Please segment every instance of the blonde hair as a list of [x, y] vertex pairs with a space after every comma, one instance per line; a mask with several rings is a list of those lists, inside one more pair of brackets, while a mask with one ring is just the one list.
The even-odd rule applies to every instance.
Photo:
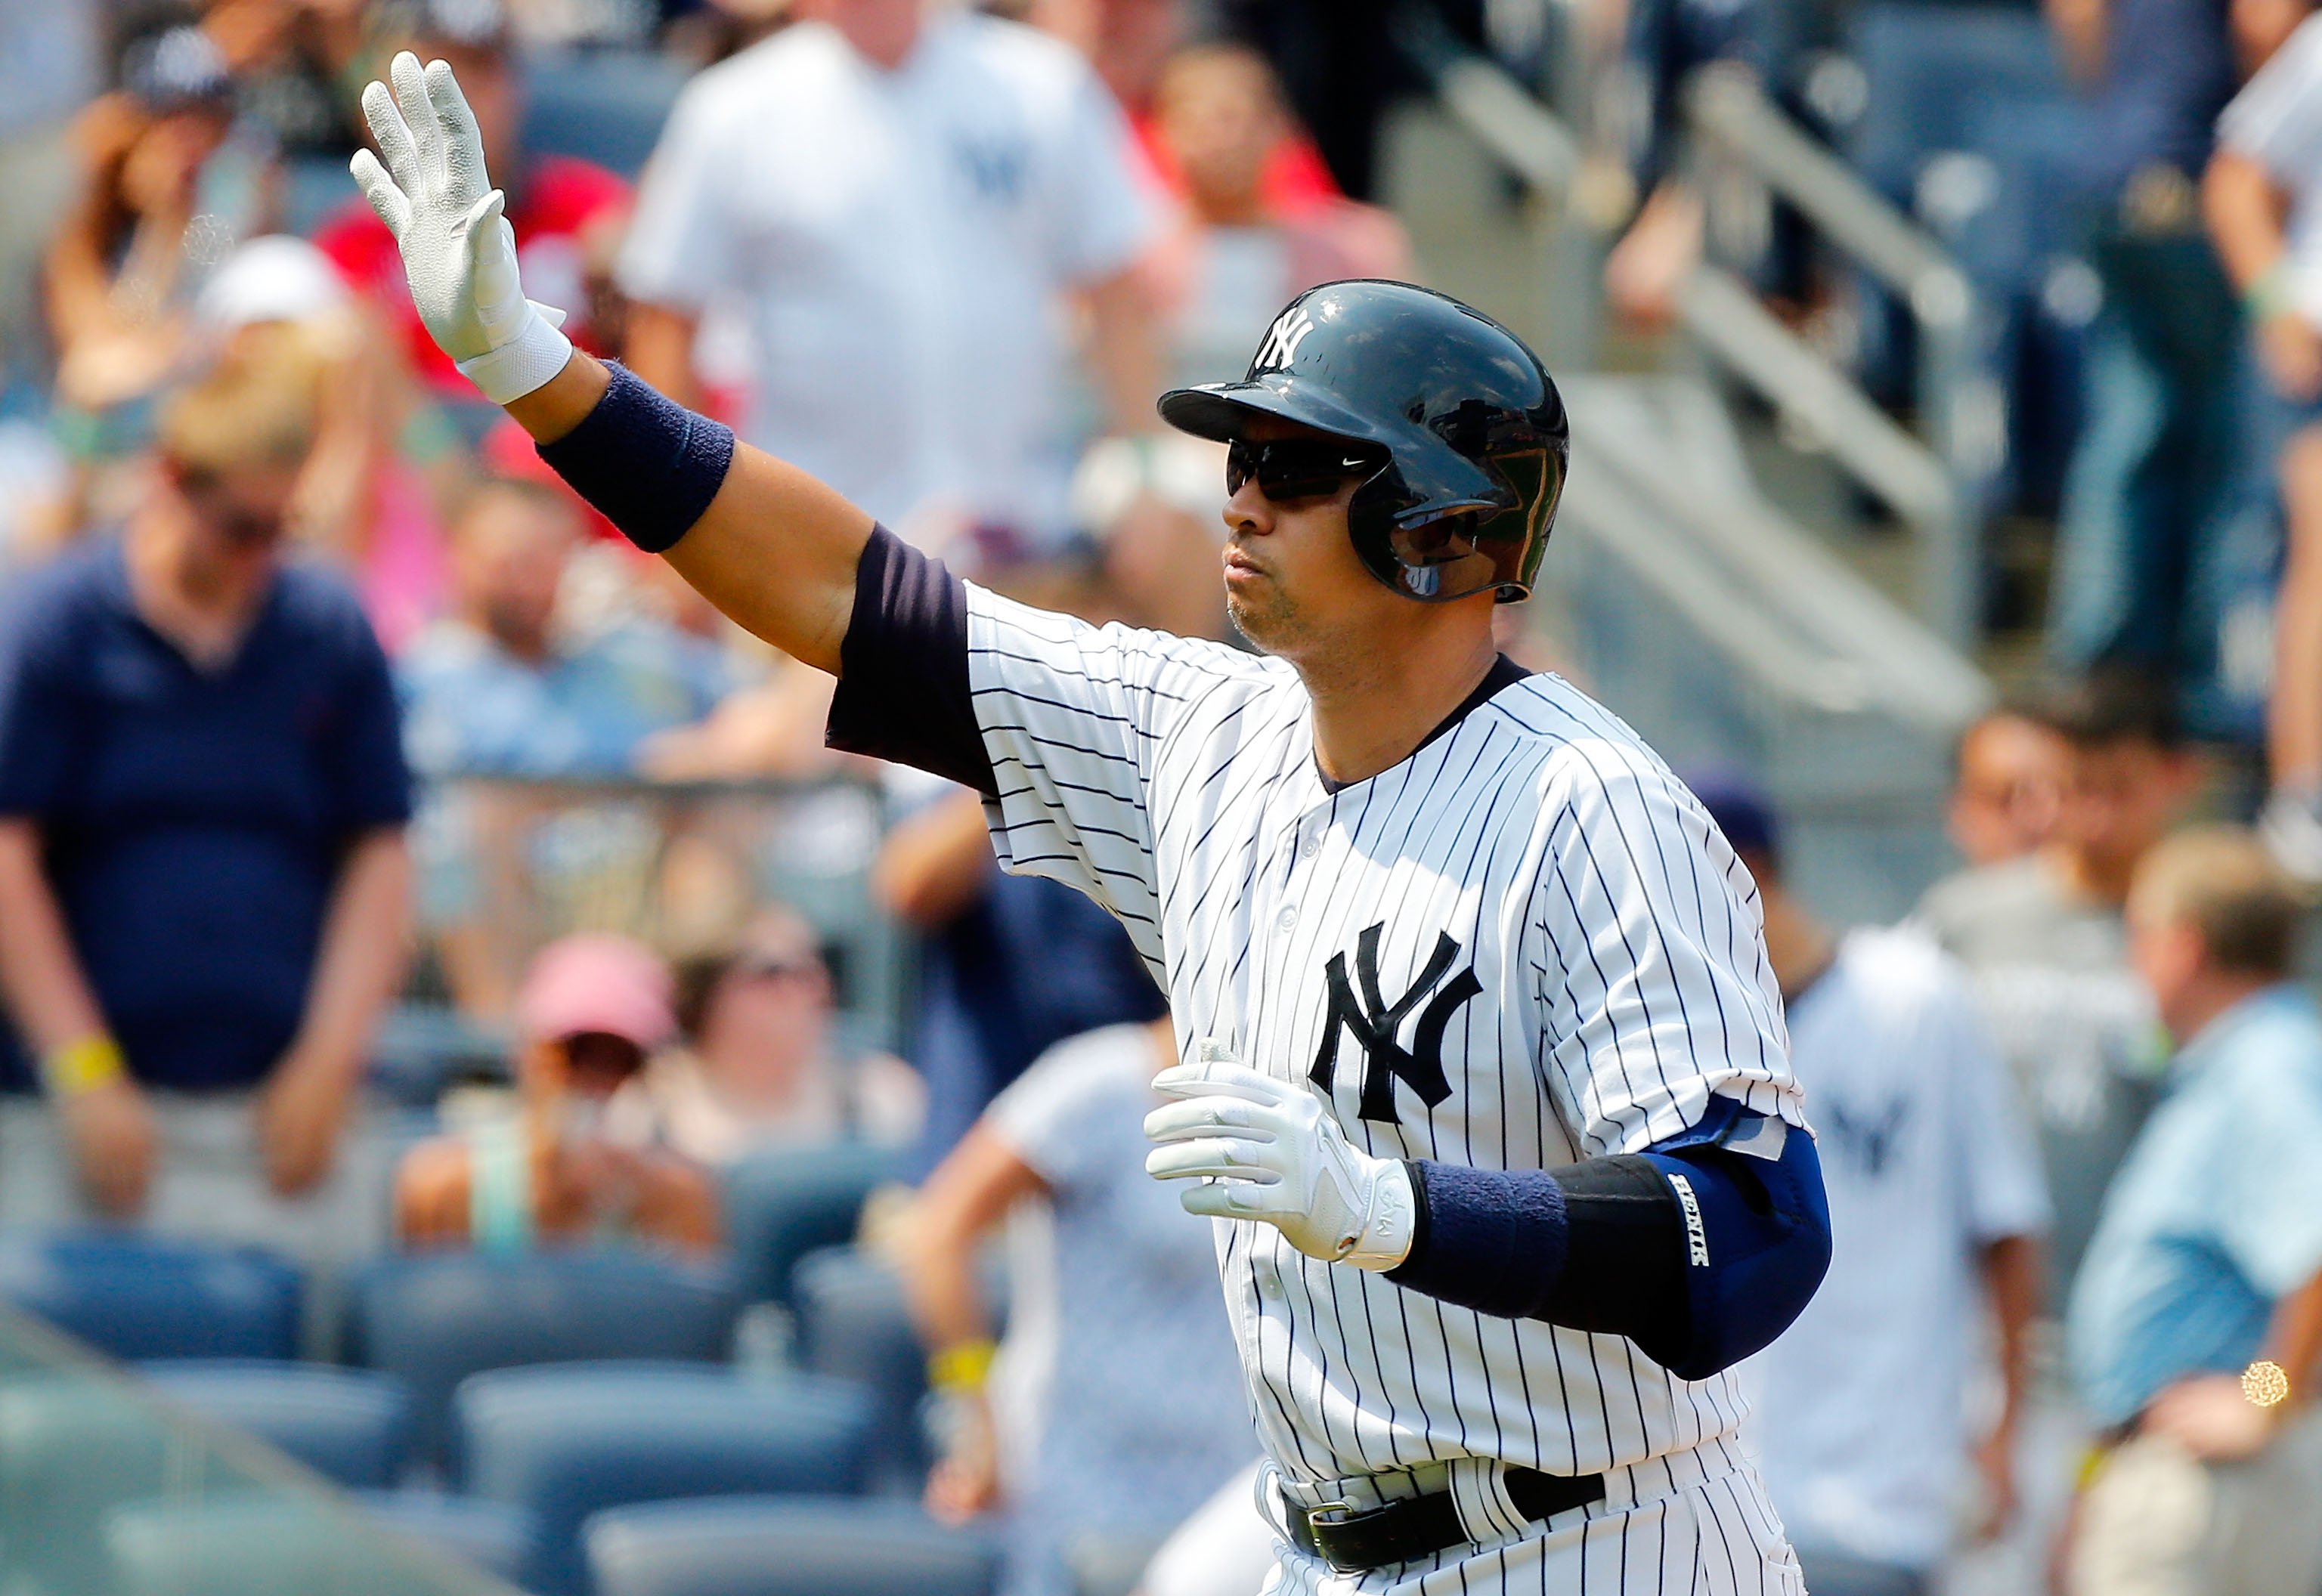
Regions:
[[257, 325], [244, 329], [230, 348], [169, 395], [159, 411], [155, 445], [165, 458], [188, 472], [215, 476], [242, 470], [300, 465], [311, 451], [319, 427], [321, 400], [331, 361], [320, 338], [295, 324]]
[[2142, 918], [2191, 926], [2199, 936], [2210, 964], [2226, 972], [2274, 978], [2289, 975], [2297, 952], [2301, 907], [2291, 883], [2255, 836], [2244, 827], [2212, 825], [2181, 831], [2155, 846], [2137, 869], [2130, 897], [2133, 912]]

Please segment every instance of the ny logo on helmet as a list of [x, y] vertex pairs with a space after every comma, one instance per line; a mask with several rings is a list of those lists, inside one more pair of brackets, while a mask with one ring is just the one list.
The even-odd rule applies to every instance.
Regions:
[[1251, 372], [1287, 368], [1294, 359], [1298, 346], [1313, 330], [1313, 324], [1301, 305], [1293, 305], [1276, 318], [1253, 360]]
[[[1400, 1123], [1394, 1106], [1393, 1081], [1399, 1076], [1431, 1109], [1451, 1095], [1440, 1058], [1443, 1038], [1455, 1011], [1484, 990], [1471, 966], [1438, 989], [1460, 953], [1459, 944], [1442, 932], [1429, 961], [1405, 993], [1391, 1006], [1384, 1001], [1379, 982], [1378, 958], [1383, 922], [1359, 933], [1356, 958], [1357, 986], [1349, 981], [1345, 953], [1333, 953], [1326, 967], [1330, 1003], [1320, 1048], [1309, 1079], [1325, 1093], [1332, 1091], [1341, 1030], [1351, 1032], [1366, 1053], [1358, 1113], [1363, 1120]], [[1410, 1049], [1395, 1040], [1403, 1022], [1432, 992], [1421, 1017]]]

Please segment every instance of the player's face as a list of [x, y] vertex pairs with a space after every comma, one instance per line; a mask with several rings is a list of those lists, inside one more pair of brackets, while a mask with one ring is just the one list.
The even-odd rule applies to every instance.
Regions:
[[[1349, 473], [1328, 491], [1271, 498], [1258, 475], [1251, 475], [1235, 488], [1223, 513], [1231, 537], [1223, 554], [1227, 606], [1235, 625], [1260, 649], [1294, 661], [1329, 649], [1342, 648], [1369, 633], [1365, 622], [1375, 617], [1390, 624], [1415, 606], [1390, 591], [1361, 565], [1349, 537], [1348, 508], [1361, 476]], [[1251, 421], [1244, 437], [1252, 445], [1284, 440], [1323, 440], [1325, 435], [1292, 423], [1260, 416]]]

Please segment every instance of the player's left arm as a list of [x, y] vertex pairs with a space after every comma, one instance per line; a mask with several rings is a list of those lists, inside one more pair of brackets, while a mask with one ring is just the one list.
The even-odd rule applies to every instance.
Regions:
[[1553, 1169], [1490, 1170], [1430, 1161], [1378, 1159], [1353, 1146], [1326, 1103], [1304, 1088], [1220, 1060], [1164, 1071], [1156, 1087], [1183, 1099], [1149, 1117], [1150, 1172], [1163, 1178], [1210, 1177], [1182, 1196], [1191, 1211], [1274, 1222], [1302, 1252], [1385, 1272], [1396, 1284], [1484, 1313], [1626, 1336], [1681, 1378], [1705, 1379], [1771, 1342], [1803, 1309], [1829, 1264], [1830, 1226], [1815, 1145], [1802, 1120], [1747, 878], [1690, 794], [1638, 751], [1604, 742], [1556, 803], [1531, 926], [1553, 989], [1540, 992], [1545, 1077], [1595, 1155]]
[[1695, 1130], [1639, 1154], [1602, 1156], [1549, 1170], [1491, 1170], [1431, 1161], [1380, 1159], [1354, 1147], [1324, 1102], [1301, 1082], [1278, 1081], [1230, 1060], [1210, 1060], [1162, 1072], [1155, 1086], [1176, 1099], [1147, 1117], [1148, 1171], [1158, 1179], [1205, 1179], [1182, 1191], [1184, 1207], [1198, 1215], [1271, 1222], [1307, 1254], [1383, 1272], [1396, 1284], [1478, 1312], [1626, 1336], [1682, 1379], [1705, 1379], [1763, 1347], [1789, 1326], [1817, 1287], [1830, 1260], [1829, 1220], [1812, 1135], [1718, 1097]]

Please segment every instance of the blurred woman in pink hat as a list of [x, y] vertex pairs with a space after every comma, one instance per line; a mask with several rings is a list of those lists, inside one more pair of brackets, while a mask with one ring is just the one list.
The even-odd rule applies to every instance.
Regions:
[[536, 955], [517, 998], [517, 1112], [480, 1117], [411, 1150], [398, 1173], [396, 1232], [407, 1245], [467, 1245], [491, 1251], [518, 1252], [545, 1242], [634, 1239], [695, 1251], [715, 1245], [720, 1234], [715, 1187], [699, 1166], [662, 1148], [617, 1145], [601, 1134], [605, 1105], [675, 1033], [670, 972], [655, 953], [628, 937], [580, 933], [552, 944]]

